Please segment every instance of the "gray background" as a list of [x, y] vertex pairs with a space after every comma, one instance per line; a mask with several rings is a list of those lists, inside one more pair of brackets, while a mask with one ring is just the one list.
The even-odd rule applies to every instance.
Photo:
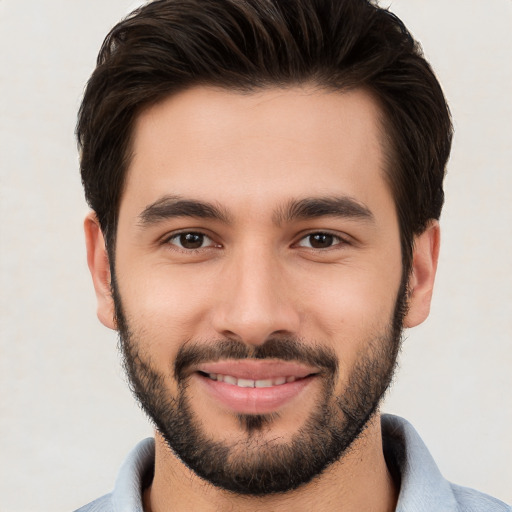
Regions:
[[[101, 327], [95, 316], [95, 299], [87, 270], [81, 224], [87, 210], [81, 190], [73, 131], [79, 100], [103, 38], [110, 27], [138, 3], [124, 0], [0, 0], [0, 329], [0, 512], [69, 511], [111, 489], [118, 466], [130, 448], [152, 430], [130, 396], [118, 363], [115, 334]], [[422, 326], [409, 332], [396, 381], [383, 410], [404, 415], [417, 427], [447, 478], [512, 501], [512, 400], [512, 283], [511, 130], [512, 108], [512, 2], [508, 0], [395, 0], [389, 4], [422, 43], [445, 89], [455, 118], [456, 136], [446, 185], [447, 203], [442, 219], [443, 246], [431, 318]]]

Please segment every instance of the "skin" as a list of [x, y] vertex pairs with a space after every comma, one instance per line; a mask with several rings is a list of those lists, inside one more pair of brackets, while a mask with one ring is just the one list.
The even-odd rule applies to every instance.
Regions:
[[[199, 86], [173, 96], [141, 113], [135, 125], [132, 157], [120, 206], [115, 265], [119, 290], [131, 328], [144, 342], [144, 353], [156, 370], [168, 374], [168, 392], [177, 394], [177, 384], [170, 370], [179, 348], [189, 340], [212, 340], [229, 337], [256, 347], [278, 332], [323, 344], [335, 352], [340, 366], [334, 390], [341, 395], [357, 357], [375, 335], [385, 331], [391, 319], [402, 273], [399, 231], [394, 201], [384, 178], [384, 156], [377, 104], [363, 91], [336, 93], [307, 88], [269, 89], [248, 95]], [[375, 415], [340, 463], [334, 463], [313, 481], [289, 493], [256, 498], [233, 495], [203, 482], [170, 451], [157, 431], [155, 480], [144, 496], [146, 511], [163, 512], [171, 502], [173, 510], [259, 510], [392, 511], [398, 495], [383, 458], [379, 414]], [[414, 327], [428, 316], [439, 248], [439, 226], [434, 220], [415, 240], [413, 266], [409, 281], [409, 307], [403, 326]], [[88, 259], [98, 299], [98, 317], [107, 326], [116, 329], [110, 286], [110, 273], [104, 241], [95, 216], [91, 213], [85, 221]], [[194, 414], [202, 421], [208, 435], [231, 443], [247, 435], [230, 409], [216, 402], [193, 377], [188, 388]], [[261, 435], [263, 440], [279, 437], [285, 443], [309, 415], [321, 386], [316, 380], [278, 410], [279, 416]], [[334, 215], [290, 219], [280, 215], [291, 201], [327, 197], [349, 198], [369, 211], [370, 217]], [[170, 217], [147, 223], [141, 222], [141, 214], [152, 204], [172, 195], [219, 206], [227, 218]], [[180, 248], [178, 232], [204, 233], [208, 238], [198, 250]], [[332, 245], [320, 249], [311, 247], [311, 233], [333, 234]]]

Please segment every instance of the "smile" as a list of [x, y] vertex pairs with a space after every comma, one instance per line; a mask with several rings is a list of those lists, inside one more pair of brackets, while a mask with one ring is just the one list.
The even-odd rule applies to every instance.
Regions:
[[212, 380], [244, 388], [266, 388], [294, 382], [299, 379], [294, 376], [280, 377], [269, 379], [265, 379], [255, 380], [243, 378], [238, 378], [233, 376], [213, 373], [210, 373], [205, 375]]
[[198, 365], [192, 375], [193, 380], [212, 401], [224, 409], [239, 414], [263, 414], [275, 412], [288, 405], [295, 402], [318, 378], [318, 369], [298, 363], [282, 361], [243, 360], [239, 361], [228, 360]]

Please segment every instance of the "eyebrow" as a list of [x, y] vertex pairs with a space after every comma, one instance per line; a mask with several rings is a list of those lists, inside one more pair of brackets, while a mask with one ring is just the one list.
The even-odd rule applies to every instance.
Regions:
[[[363, 204], [348, 196], [339, 197], [315, 197], [289, 201], [286, 206], [275, 211], [273, 221], [276, 225], [297, 220], [304, 220], [328, 216], [334, 217], [359, 219], [374, 222], [374, 217], [370, 210]], [[168, 196], [163, 197], [146, 207], [139, 215], [139, 226], [148, 227], [164, 220], [180, 217], [192, 217], [200, 219], [209, 219], [218, 220], [227, 224], [231, 223], [231, 218], [227, 211], [219, 205], [194, 199], [186, 199], [180, 196]]]
[[221, 207], [208, 202], [186, 199], [179, 196], [165, 196], [149, 205], [139, 214], [139, 225], [142, 227], [147, 227], [163, 220], [179, 217], [193, 217], [201, 219], [210, 219], [219, 220], [225, 223], [230, 223], [230, 218], [226, 211]]
[[305, 220], [327, 216], [345, 218], [352, 218], [365, 221], [374, 222], [374, 216], [368, 207], [356, 200], [348, 196], [335, 196], [333, 197], [318, 197], [306, 198], [299, 200], [292, 200], [284, 208], [277, 211], [274, 217], [274, 222], [279, 225], [283, 222], [290, 222], [296, 220]]

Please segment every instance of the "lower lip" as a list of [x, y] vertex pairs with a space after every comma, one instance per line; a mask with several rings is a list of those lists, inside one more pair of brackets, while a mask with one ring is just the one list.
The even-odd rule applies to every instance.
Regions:
[[291, 402], [303, 392], [314, 380], [314, 376], [307, 377], [296, 381], [280, 385], [263, 388], [246, 388], [217, 381], [209, 378], [198, 373], [194, 375], [200, 383], [204, 386], [209, 394], [216, 400], [233, 412], [241, 414], [267, 414], [275, 412]]

